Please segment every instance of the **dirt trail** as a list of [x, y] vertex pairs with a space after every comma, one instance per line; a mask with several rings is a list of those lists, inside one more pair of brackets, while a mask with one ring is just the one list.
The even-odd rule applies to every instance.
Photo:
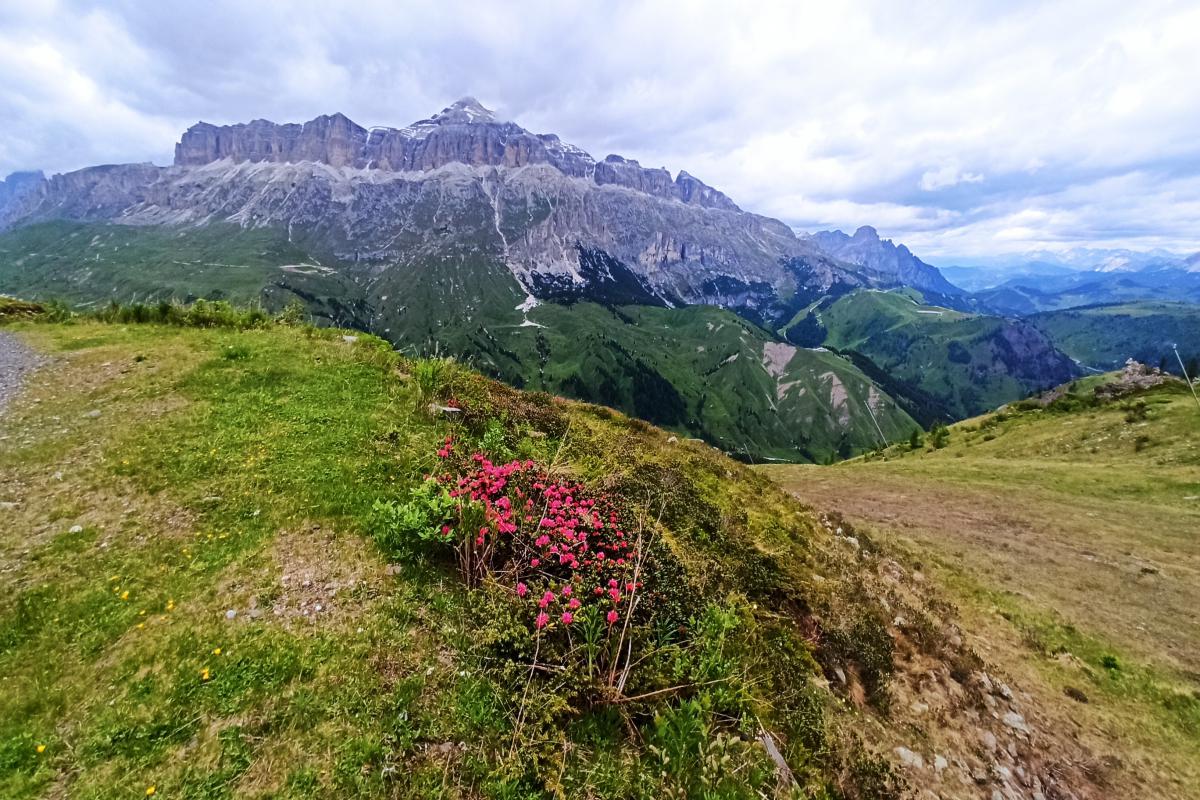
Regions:
[[9, 402], [19, 391], [27, 374], [45, 362], [44, 358], [32, 350], [13, 334], [0, 330], [0, 413], [2, 413]]

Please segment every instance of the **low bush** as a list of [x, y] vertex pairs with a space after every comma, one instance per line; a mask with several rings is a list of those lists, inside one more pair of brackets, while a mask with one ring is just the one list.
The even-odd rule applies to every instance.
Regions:
[[48, 322], [60, 322], [70, 317], [70, 311], [65, 305], [57, 301], [41, 302], [32, 302], [4, 296], [0, 296], [0, 323], [30, 320]]
[[[750, 602], [744, 596], [697, 590], [666, 542], [658, 510], [632, 504], [608, 482], [593, 487], [564, 477], [533, 459], [496, 462], [475, 447], [465, 447], [448, 436], [437, 452], [439, 467], [401, 501], [376, 504], [376, 540], [391, 553], [443, 554], [454, 566], [468, 592], [471, 616], [481, 621], [470, 633], [477, 653], [498, 686], [508, 687], [514, 758], [534, 774], [556, 759], [564, 725], [599, 724], [611, 713], [651, 745], [636, 773], [644, 796], [685, 797], [758, 797], [754, 787], [769, 785], [775, 768], [757, 743], [761, 716], [778, 713], [792, 752], [813, 755], [811, 748], [823, 747], [823, 709], [804, 688], [818, 668], [800, 638], [781, 629], [761, 630]], [[486, 426], [479, 444], [493, 453], [510, 447], [497, 424]], [[767, 646], [787, 653], [785, 677], [776, 663], [750, 674]], [[691, 521], [681, 508], [669, 516], [685, 527]], [[770, 701], [759, 695], [766, 684], [779, 688]]]
[[[941, 449], [947, 446], [949, 442], [950, 432], [946, 425], [939, 422], [932, 427], [929, 432], [929, 438], [930, 442], [935, 449]], [[997, 422], [1002, 421], [997, 414]]]
[[114, 301], [104, 308], [94, 312], [93, 317], [101, 321], [125, 324], [164, 324], [184, 327], [250, 329], [263, 327], [280, 322], [280, 318], [272, 317], [260, 308], [255, 307], [240, 309], [225, 301], [211, 301], [200, 299], [189, 305], [166, 301], [153, 304], [134, 303], [121, 304]]
[[632, 666], [627, 643], [647, 615], [644, 605], [647, 525], [607, 495], [593, 496], [580, 484], [555, 478], [533, 460], [495, 463], [478, 451], [466, 457], [457, 454], [449, 436], [438, 452], [444, 470], [428, 478], [405, 504], [378, 506], [381, 541], [394, 547], [414, 538], [452, 549], [462, 581], [470, 587], [505, 586], [522, 610], [535, 644], [535, 663], [545, 640], [562, 639], [552, 650], [570, 650], [577, 636], [585, 646], [589, 678], [599, 681], [604, 692], [622, 691]]

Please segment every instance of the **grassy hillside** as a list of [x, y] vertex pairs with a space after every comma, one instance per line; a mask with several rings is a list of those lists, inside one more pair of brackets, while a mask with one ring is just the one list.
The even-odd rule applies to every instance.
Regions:
[[1070, 391], [1045, 408], [1031, 401], [953, 426], [943, 449], [894, 447], [879, 458], [861, 459], [831, 468], [768, 467], [769, 474], [795, 495], [821, 509], [841, 513], [891, 542], [909, 547], [930, 577], [952, 588], [970, 625], [972, 646], [1023, 679], [1030, 692], [1045, 699], [1069, 697], [1073, 706], [1062, 721], [1098, 752], [1121, 762], [1113, 771], [1143, 785], [1111, 796], [1191, 797], [1200, 785], [1200, 541], [1200, 407], [1179, 382], [1101, 403], [1093, 391], [1113, 376], [1097, 376], [1072, 384]]
[[112, 300], [150, 303], [167, 299], [226, 299], [242, 304], [257, 302], [273, 313], [298, 300], [322, 324], [352, 327], [379, 335], [410, 355], [453, 354], [506, 383], [600, 403], [712, 443], [743, 458], [822, 462], [859, 453], [908, 435], [914, 420], [848, 359], [780, 344], [775, 336], [727, 311], [709, 307], [676, 309], [631, 305], [611, 307], [591, 302], [544, 304], [524, 312], [526, 295], [509, 271], [476, 242], [444, 243], [440, 251], [405, 264], [342, 263], [289, 242], [286, 230], [216, 225], [180, 229], [55, 222], [0, 233], [0, 290], [32, 298], [55, 298], [93, 309]]
[[312, 263], [307, 253], [287, 242], [286, 234], [270, 229], [245, 229], [227, 224], [182, 228], [156, 228], [64, 222], [41, 223], [0, 234], [0, 290], [34, 299], [57, 299], [80, 305], [100, 305], [110, 300], [154, 302], [163, 299], [223, 299], [243, 303], [257, 299], [261, 288], [279, 273], [280, 265]]
[[970, 314], [923, 304], [914, 292], [857, 291], [838, 299], [819, 311], [820, 321], [826, 333], [825, 345], [843, 351], [854, 351], [866, 357], [897, 383], [897, 391], [908, 385], [915, 400], [926, 405], [930, 399], [939, 404], [944, 419], [960, 419], [1069, 379], [1075, 369], [1041, 332], [1022, 322]]
[[1179, 367], [1172, 350], [1173, 345], [1177, 346], [1185, 362], [1200, 358], [1200, 305], [1182, 303], [1145, 301], [1132, 303], [1088, 307], [1036, 314], [1030, 317], [1030, 322], [1050, 336], [1058, 347], [1079, 362], [1096, 369], [1116, 369], [1130, 358], [1178, 373]]
[[608, 308], [582, 302], [571, 306], [545, 304], [532, 309], [519, 324], [492, 325], [472, 336], [473, 364], [512, 383], [574, 397], [621, 409], [665, 427], [704, 438], [729, 452], [754, 459], [775, 458], [791, 461], [824, 461], [835, 456], [845, 457], [906, 436], [916, 423], [848, 360], [826, 351], [811, 350], [777, 342], [766, 332], [731, 313], [710, 306], [673, 309], [638, 306]]
[[[768, 797], [889, 798], [948, 782], [982, 798], [1007, 785], [1016, 766], [1049, 791], [1068, 784], [1081, 797], [1100, 796], [1069, 738], [977, 715], [997, 699], [938, 596], [877, 547], [848, 548], [832, 528], [772, 488], [767, 480], [701, 444], [672, 442], [666, 433], [603, 409], [512, 391], [445, 362], [399, 360], [378, 340], [244, 319], [250, 328], [19, 322], [5, 329], [51, 357], [0, 421], [0, 796], [112, 797]], [[593, 539], [611, 558], [570, 543], [595, 502]], [[539, 566], [523, 547], [550, 559], [537, 531], [561, 535], [555, 560]], [[1041, 711], [1016, 697], [1001, 701], [1037, 729]], [[453, 499], [449, 489], [476, 486], [480, 500]], [[1002, 753], [979, 751], [980, 737], [1006, 743]]]

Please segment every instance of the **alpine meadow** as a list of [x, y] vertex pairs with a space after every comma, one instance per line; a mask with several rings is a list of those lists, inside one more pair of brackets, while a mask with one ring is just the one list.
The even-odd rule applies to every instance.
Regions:
[[1181, 3], [930, 4], [913, 13], [884, 3], [538, 3], [520, 10], [467, 0], [323, 5], [307, 0], [201, 4], [56, 0], [0, 10], [0, 404], [0, 798], [26, 799], [437, 798], [464, 800], [1192, 800], [1200, 796], [1200, 152], [1200, 97], [1180, 91], [1200, 69], [1200, 11]]

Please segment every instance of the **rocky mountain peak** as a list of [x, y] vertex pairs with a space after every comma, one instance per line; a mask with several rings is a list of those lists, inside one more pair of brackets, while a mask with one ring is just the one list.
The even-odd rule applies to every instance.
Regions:
[[497, 121], [494, 112], [484, 106], [474, 97], [467, 96], [458, 100], [430, 119], [443, 124], [460, 124], [493, 123]]
[[829, 256], [861, 267], [868, 276], [884, 285], [903, 285], [948, 296], [961, 295], [961, 291], [946, 280], [937, 269], [918, 258], [903, 244], [897, 245], [890, 239], [881, 239], [874, 226], [860, 226], [851, 237], [840, 230], [818, 232], [808, 237], [817, 247]]

